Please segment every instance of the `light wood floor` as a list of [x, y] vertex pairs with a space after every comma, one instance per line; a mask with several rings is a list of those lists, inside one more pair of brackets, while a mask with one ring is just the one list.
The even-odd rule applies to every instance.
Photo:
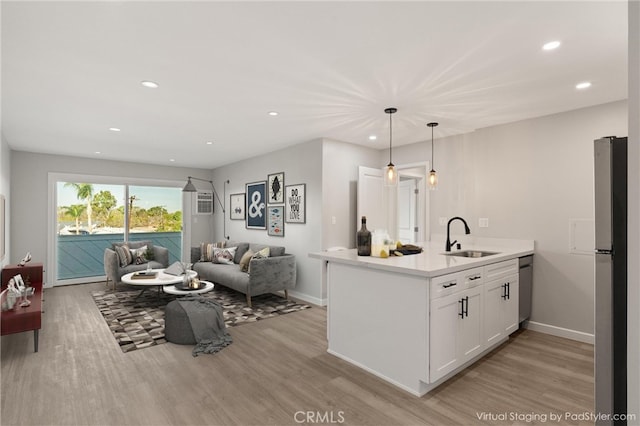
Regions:
[[[509, 341], [426, 396], [417, 398], [341, 360], [326, 353], [326, 311], [319, 307], [229, 329], [235, 343], [217, 354], [191, 357], [191, 346], [180, 346], [169, 343], [125, 354], [121, 352], [90, 296], [91, 291], [104, 288], [104, 283], [52, 288], [45, 292], [45, 310], [38, 354], [33, 352], [33, 332], [3, 336], [1, 342], [1, 425], [139, 425], [191, 424], [230, 425], [296, 424], [307, 416], [298, 412], [313, 412], [315, 423], [330, 424], [391, 425], [543, 424], [552, 422], [549, 418], [523, 416], [593, 412], [593, 346], [526, 330], [515, 333]], [[483, 412], [507, 416], [504, 421], [478, 418]]]

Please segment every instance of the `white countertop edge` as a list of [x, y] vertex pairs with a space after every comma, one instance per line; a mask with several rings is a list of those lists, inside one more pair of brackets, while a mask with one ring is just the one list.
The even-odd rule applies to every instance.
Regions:
[[534, 254], [534, 240], [497, 239], [493, 238], [477, 238], [472, 245], [468, 241], [463, 243], [462, 250], [477, 250], [499, 252], [497, 254], [480, 258], [468, 258], [445, 255], [444, 247], [439, 241], [415, 244], [424, 248], [423, 253], [398, 257], [393, 256], [386, 258], [357, 256], [356, 249], [351, 249], [335, 251], [328, 251], [309, 253], [309, 257], [327, 261], [386, 271], [426, 277], [434, 277], [529, 255]]

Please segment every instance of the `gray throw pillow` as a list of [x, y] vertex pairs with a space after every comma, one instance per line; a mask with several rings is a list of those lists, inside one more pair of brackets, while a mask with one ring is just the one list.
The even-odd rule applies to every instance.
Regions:
[[125, 244], [121, 245], [114, 245], [114, 249], [117, 254], [119, 262], [120, 267], [127, 266], [133, 262], [133, 258], [128, 245]]

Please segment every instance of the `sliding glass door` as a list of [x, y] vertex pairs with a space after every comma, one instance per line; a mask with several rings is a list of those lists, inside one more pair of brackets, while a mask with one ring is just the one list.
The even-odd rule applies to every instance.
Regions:
[[182, 192], [180, 188], [173, 188], [149, 186], [128, 186], [128, 207], [127, 212], [128, 236], [125, 240], [134, 241], [150, 240], [155, 245], [159, 245], [169, 249], [169, 264], [181, 259], [182, 228]]
[[159, 186], [93, 183], [57, 180], [55, 183], [56, 231], [55, 255], [56, 259], [56, 281], [66, 283], [88, 282], [105, 275], [103, 261], [105, 248], [111, 247], [114, 242], [148, 240], [155, 244], [169, 248], [170, 262], [181, 259], [182, 235], [182, 194], [180, 188]]

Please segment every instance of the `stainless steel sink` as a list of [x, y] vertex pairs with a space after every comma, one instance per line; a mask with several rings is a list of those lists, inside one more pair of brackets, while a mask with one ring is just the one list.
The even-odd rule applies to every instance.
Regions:
[[474, 258], [479, 258], [499, 254], [498, 252], [493, 252], [474, 250], [462, 250], [459, 251], [444, 253], [444, 255], [451, 256], [463, 257]]

